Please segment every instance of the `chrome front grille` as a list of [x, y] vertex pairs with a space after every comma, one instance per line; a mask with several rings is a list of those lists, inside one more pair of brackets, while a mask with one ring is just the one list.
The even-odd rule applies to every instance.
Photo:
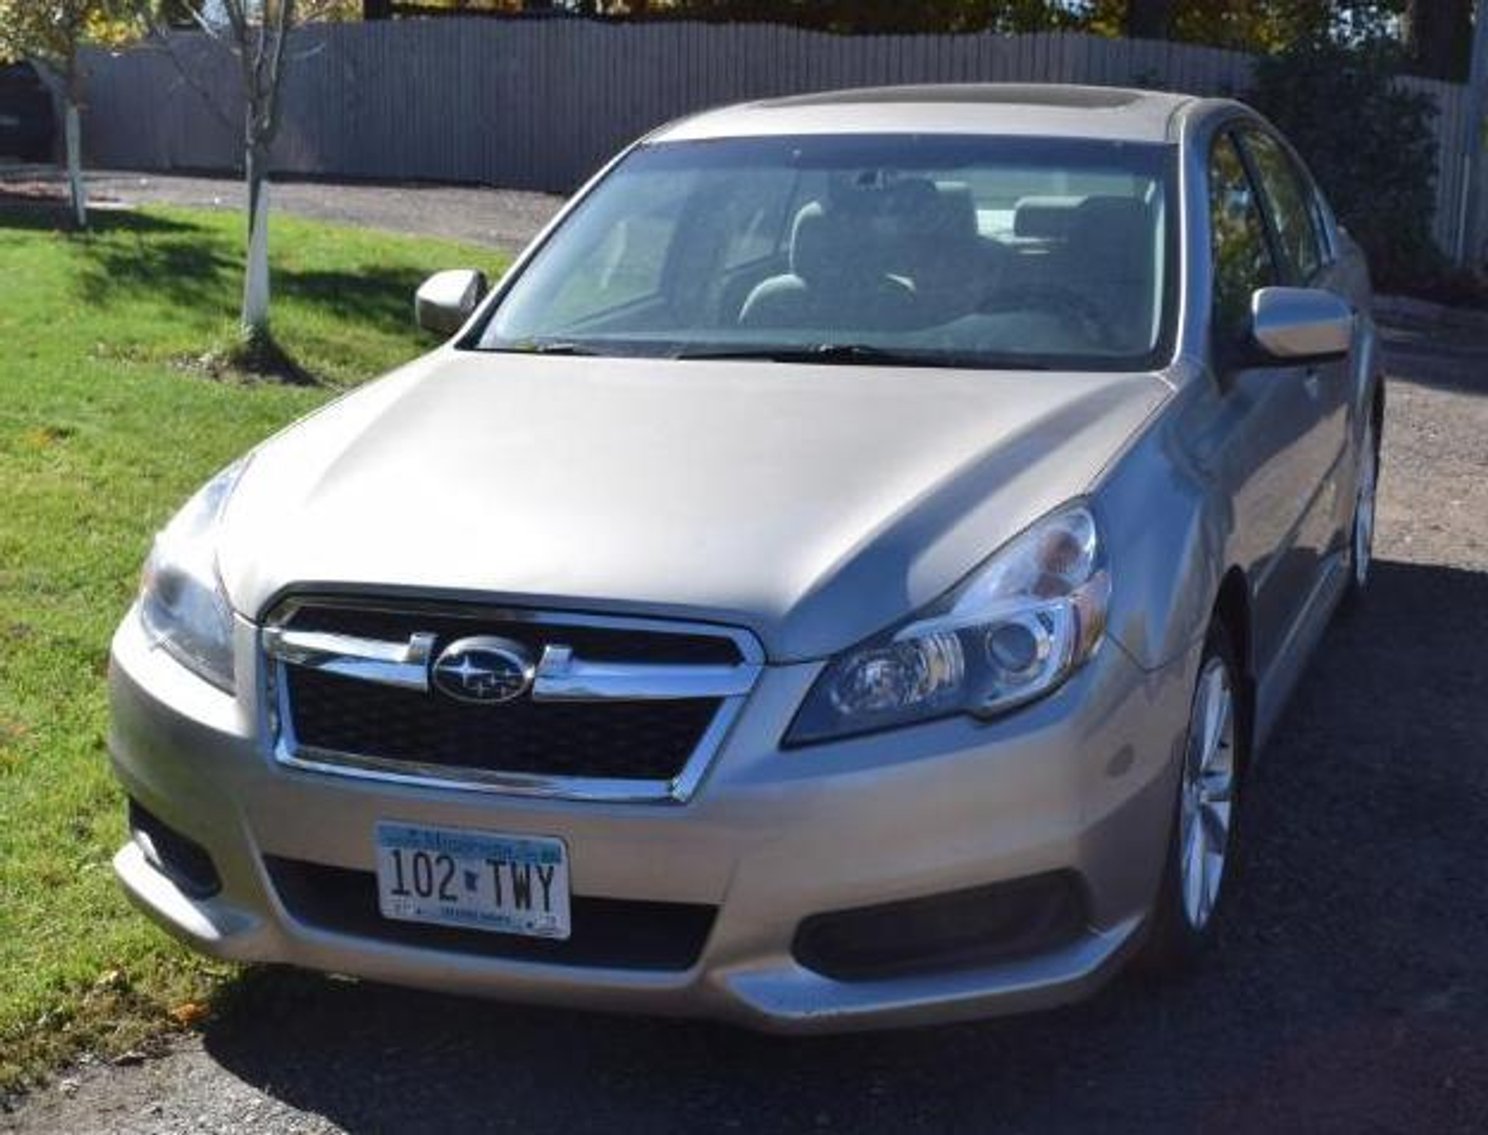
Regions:
[[[691, 796], [759, 673], [763, 655], [748, 632], [702, 624], [457, 605], [318, 598], [293, 600], [277, 610], [262, 633], [278, 761], [291, 767], [400, 782], [580, 799], [682, 801]], [[509, 656], [531, 661], [501, 701], [461, 697], [435, 670], [467, 641], [504, 643]]]

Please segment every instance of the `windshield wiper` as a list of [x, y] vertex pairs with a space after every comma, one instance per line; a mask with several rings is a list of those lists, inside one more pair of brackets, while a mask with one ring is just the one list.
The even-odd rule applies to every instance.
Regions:
[[935, 361], [920, 353], [909, 353], [862, 344], [844, 343], [820, 343], [797, 346], [784, 345], [746, 346], [692, 349], [684, 348], [674, 353], [673, 358], [691, 360], [759, 360], [784, 362], [915, 365], [937, 365]]
[[[957, 369], [1048, 370], [1048, 364], [1035, 358], [940, 351], [929, 349], [902, 349], [855, 343], [824, 343], [817, 344], [703, 347], [659, 351], [660, 356], [681, 360], [752, 360], [804, 364], [882, 366]], [[553, 339], [514, 343], [488, 349], [503, 353], [555, 356], [599, 356], [609, 354], [602, 343], [593, 345], [575, 341]]]
[[581, 343], [564, 340], [551, 340], [505, 346], [492, 349], [501, 353], [530, 354], [564, 356], [593, 356], [600, 353], [596, 350]]
[[1012, 357], [960, 354], [923, 350], [906, 350], [851, 343], [820, 343], [801, 346], [726, 347], [722, 348], [683, 349], [674, 353], [673, 358], [687, 360], [758, 360], [775, 362], [944, 368], [1044, 370], [1048, 367], [1039, 361]]

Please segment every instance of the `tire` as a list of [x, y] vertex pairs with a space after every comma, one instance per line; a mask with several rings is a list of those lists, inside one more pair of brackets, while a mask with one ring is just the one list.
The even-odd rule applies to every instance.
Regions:
[[[1144, 968], [1166, 973], [1190, 968], [1211, 944], [1234, 877], [1234, 857], [1243, 775], [1248, 763], [1249, 730], [1241, 673], [1234, 649], [1224, 625], [1216, 621], [1208, 632], [1193, 696], [1163, 875], [1151, 917], [1143, 958]], [[1219, 720], [1210, 722], [1210, 707], [1218, 707]]]
[[1373, 558], [1372, 549], [1374, 537], [1380, 450], [1379, 423], [1375, 414], [1370, 414], [1361, 449], [1361, 460], [1353, 519], [1351, 524], [1347, 557], [1348, 578], [1343, 603], [1345, 610], [1356, 610], [1363, 605]]

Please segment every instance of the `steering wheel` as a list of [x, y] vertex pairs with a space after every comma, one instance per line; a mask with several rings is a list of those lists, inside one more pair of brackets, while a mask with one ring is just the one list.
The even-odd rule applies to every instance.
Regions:
[[1099, 346], [1112, 346], [1116, 331], [1107, 312], [1087, 295], [1071, 287], [1051, 284], [1033, 284], [1020, 287], [997, 287], [983, 295], [976, 310], [984, 314], [1011, 311], [1032, 311], [1049, 314], [1069, 322], [1092, 343]]

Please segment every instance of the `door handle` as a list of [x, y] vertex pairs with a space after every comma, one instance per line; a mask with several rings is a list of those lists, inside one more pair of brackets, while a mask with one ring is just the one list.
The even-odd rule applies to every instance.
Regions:
[[1309, 396], [1315, 400], [1321, 396], [1321, 379], [1320, 372], [1315, 366], [1305, 372], [1303, 379], [1303, 386]]

